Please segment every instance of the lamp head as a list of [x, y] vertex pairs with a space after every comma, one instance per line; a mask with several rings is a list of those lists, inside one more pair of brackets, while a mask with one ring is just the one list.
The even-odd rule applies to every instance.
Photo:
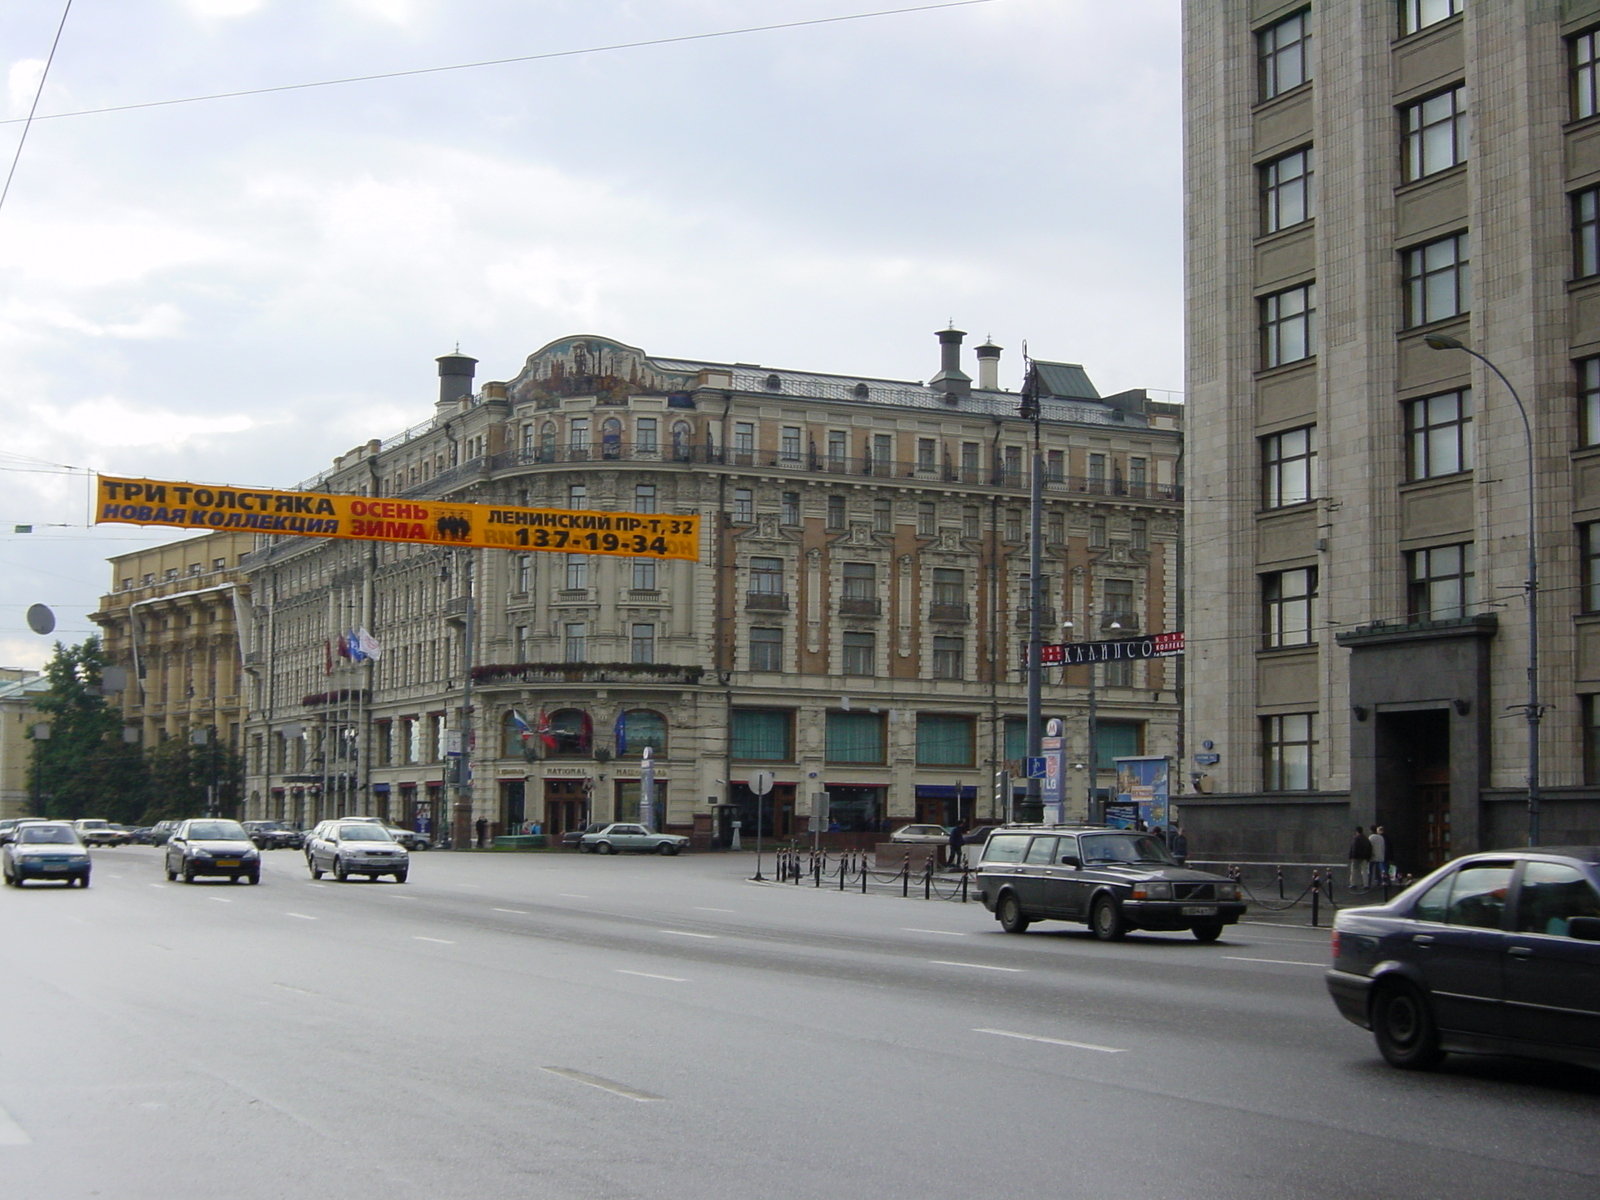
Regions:
[[1434, 350], [1465, 349], [1465, 345], [1457, 338], [1442, 334], [1430, 334], [1425, 336], [1424, 343]]

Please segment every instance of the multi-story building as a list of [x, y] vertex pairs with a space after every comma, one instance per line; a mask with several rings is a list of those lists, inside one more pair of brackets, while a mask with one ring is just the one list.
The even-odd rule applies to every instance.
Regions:
[[0, 668], [0, 818], [12, 818], [27, 815], [33, 811], [32, 738], [34, 727], [45, 719], [35, 706], [38, 697], [49, 690], [49, 681], [38, 671], [14, 668]]
[[[1595, 730], [1600, 719], [1600, 109], [1600, 2], [1491, 3], [1480, 0], [1213, 0], [1185, 5], [1188, 349], [1190, 429], [1189, 735], [1209, 758], [1186, 818], [1208, 853], [1286, 859], [1342, 855], [1354, 826], [1384, 825], [1392, 858], [1407, 870], [1529, 837], [1527, 529], [1534, 494], [1539, 570], [1543, 841], [1588, 842], [1600, 837]], [[1510, 383], [1531, 418], [1531, 452]], [[1506, 380], [1447, 339], [1487, 357]]]
[[[928, 384], [656, 357], [600, 337], [565, 337], [532, 354], [514, 379], [473, 388], [473, 358], [442, 357], [436, 413], [400, 436], [353, 449], [306, 488], [405, 498], [439, 497], [540, 507], [700, 514], [703, 540], [698, 563], [541, 552], [476, 551], [272, 536], [247, 558], [261, 667], [250, 706], [247, 786], [252, 814], [305, 821], [354, 810], [436, 827], [453, 797], [445, 768], [470, 701], [473, 810], [500, 831], [537, 821], [550, 833], [637, 812], [642, 749], [656, 757], [656, 821], [713, 843], [756, 830], [755, 771], [777, 777], [759, 818], [767, 835], [807, 831], [816, 796], [827, 796], [830, 828], [870, 832], [890, 819], [983, 820], [1005, 817], [993, 773], [1023, 756], [1030, 426], [997, 382], [1000, 347], [978, 348], [979, 385], [960, 368], [961, 332], [945, 330], [941, 370]], [[1043, 516], [1047, 641], [1068, 621], [1134, 633], [1174, 627], [1181, 409], [1136, 391], [1101, 398], [1080, 366], [1038, 362], [1047, 499]], [[1171, 662], [1107, 664], [1098, 692], [1100, 756], [1107, 785], [1116, 754], [1175, 753], [1179, 717]], [[1075, 667], [1063, 685], [1052, 669], [1046, 714], [1066, 719], [1070, 754], [1085, 754], [1087, 667]], [[366, 631], [380, 653], [349, 653], [350, 633]]]
[[141, 743], [150, 746], [166, 738], [214, 728], [218, 738], [238, 750], [245, 713], [240, 631], [251, 629], [249, 591], [240, 569], [241, 558], [255, 545], [252, 535], [221, 532], [189, 538], [111, 558], [112, 588], [90, 618], [102, 627], [108, 663], [128, 668], [128, 683], [119, 697], [126, 725], [138, 729]]

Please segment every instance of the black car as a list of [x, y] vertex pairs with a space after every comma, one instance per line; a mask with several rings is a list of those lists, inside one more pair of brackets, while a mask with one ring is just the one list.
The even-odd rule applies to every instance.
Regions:
[[1436, 1065], [1446, 1052], [1518, 1055], [1600, 1067], [1600, 847], [1553, 847], [1473, 854], [1449, 863], [1385, 904], [1345, 910], [1336, 916], [1327, 988], [1343, 1017], [1373, 1032], [1380, 1052], [1394, 1066], [1422, 1070]]
[[304, 833], [280, 821], [268, 820], [243, 821], [243, 826], [258, 849], [301, 849], [304, 844]]
[[587, 824], [581, 828], [569, 830], [563, 833], [560, 838], [560, 846], [564, 849], [580, 849], [581, 840], [585, 834], [598, 833], [607, 826], [605, 822]]
[[983, 847], [975, 881], [980, 901], [996, 915], [1006, 933], [1022, 933], [1037, 919], [1055, 919], [1087, 923], [1100, 940], [1119, 940], [1131, 930], [1164, 931], [1190, 930], [1199, 941], [1215, 942], [1225, 926], [1236, 923], [1246, 910], [1238, 884], [1227, 878], [1181, 866], [1158, 837], [1139, 831], [1106, 827], [1064, 826], [1005, 826], [992, 831]]

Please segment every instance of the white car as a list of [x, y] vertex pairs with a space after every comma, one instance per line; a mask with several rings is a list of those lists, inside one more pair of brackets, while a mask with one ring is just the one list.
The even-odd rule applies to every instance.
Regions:
[[690, 840], [686, 836], [657, 833], [640, 824], [628, 823], [612, 823], [583, 834], [578, 843], [579, 852], [614, 854], [627, 851], [675, 856], [690, 845]]
[[352, 875], [364, 875], [373, 882], [381, 875], [391, 875], [398, 884], [407, 881], [410, 853], [380, 824], [361, 820], [335, 821], [307, 844], [308, 865], [312, 879], [321, 879], [325, 872], [331, 872], [338, 881], [345, 882]]
[[931, 845], [946, 845], [949, 841], [949, 833], [945, 827], [933, 824], [908, 824], [894, 831], [890, 837], [890, 842]]

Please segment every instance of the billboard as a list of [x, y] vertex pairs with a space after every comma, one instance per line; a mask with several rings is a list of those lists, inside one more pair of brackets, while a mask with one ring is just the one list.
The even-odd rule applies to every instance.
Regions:
[[1130, 828], [1138, 818], [1148, 828], [1169, 826], [1169, 759], [1164, 756], [1116, 757], [1117, 779], [1115, 798], [1107, 807], [1107, 824]]

